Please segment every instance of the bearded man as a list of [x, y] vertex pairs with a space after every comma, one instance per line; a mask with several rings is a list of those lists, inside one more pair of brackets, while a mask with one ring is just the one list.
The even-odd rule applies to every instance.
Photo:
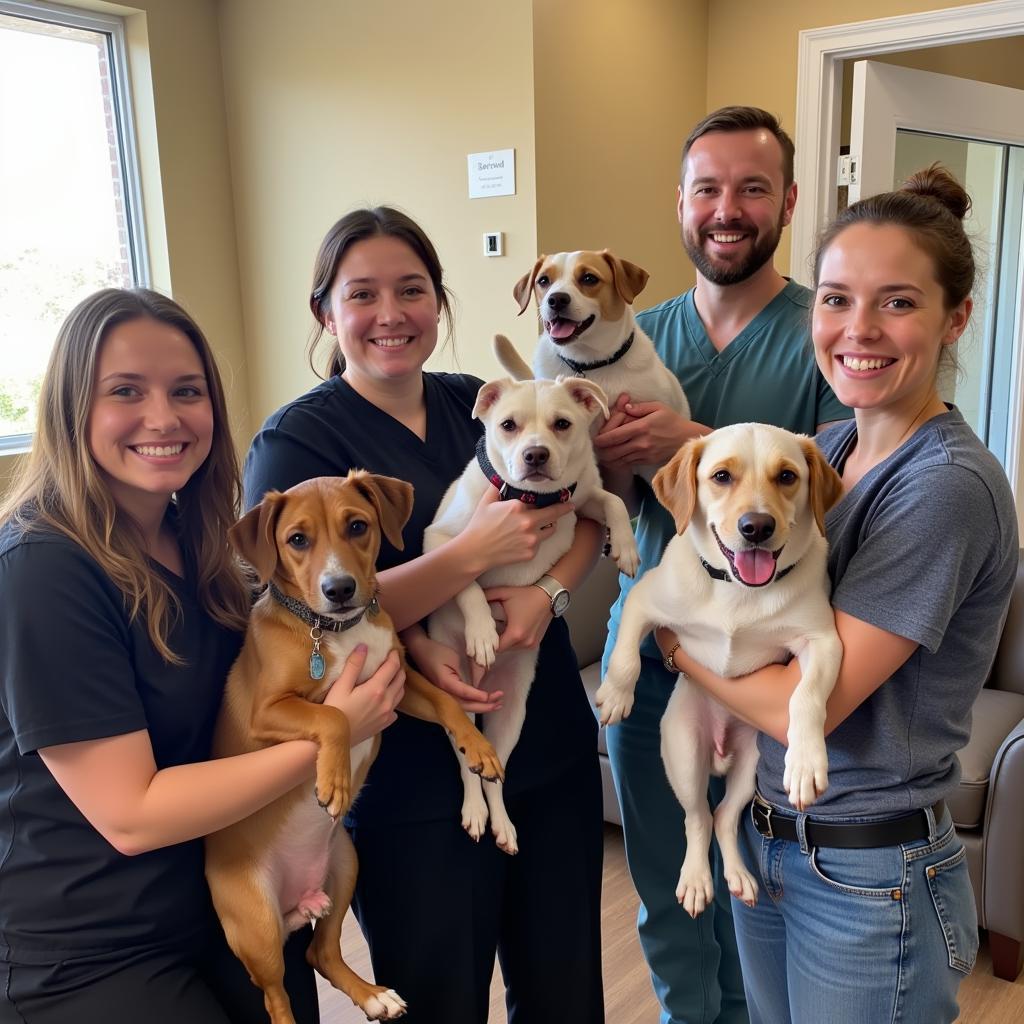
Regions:
[[[816, 366], [809, 338], [812, 291], [778, 274], [772, 262], [783, 228], [790, 223], [798, 192], [793, 177], [793, 143], [774, 116], [759, 108], [734, 106], [716, 110], [695, 126], [684, 144], [677, 207], [683, 245], [697, 272], [696, 287], [638, 315], [638, 322], [684, 387], [694, 420], [684, 420], [662, 403], [631, 403], [624, 395], [596, 441], [606, 486], [622, 495], [638, 518], [637, 536], [642, 562], [635, 579], [621, 578], [621, 593], [611, 612], [604, 664], [615, 645], [622, 606], [629, 589], [647, 568], [657, 565], [675, 525], [633, 466], [664, 465], [687, 439], [730, 424], [757, 420], [809, 435], [851, 413], [837, 401]], [[631, 716], [607, 730], [606, 741], [621, 810], [630, 872], [641, 899], [638, 932], [662, 1011], [660, 1024], [739, 1024], [748, 1020], [730, 905], [716, 844], [711, 848], [717, 898], [697, 920], [691, 920], [674, 896], [685, 848], [683, 814], [667, 780], [660, 756], [660, 721], [677, 678], [664, 667], [652, 634], [642, 646], [642, 665]], [[724, 791], [721, 779], [714, 779], [710, 796], [714, 806]]]

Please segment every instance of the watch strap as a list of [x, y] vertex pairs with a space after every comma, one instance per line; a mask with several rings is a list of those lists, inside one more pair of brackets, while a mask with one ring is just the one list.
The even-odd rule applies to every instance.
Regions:
[[[543, 574], [534, 584], [546, 593], [551, 603], [551, 610], [553, 615], [557, 616], [564, 612], [566, 606], [571, 595], [570, 591], [559, 581], [554, 577], [548, 574]], [[558, 596], [564, 594], [566, 599], [565, 604], [559, 611], [555, 606]]]

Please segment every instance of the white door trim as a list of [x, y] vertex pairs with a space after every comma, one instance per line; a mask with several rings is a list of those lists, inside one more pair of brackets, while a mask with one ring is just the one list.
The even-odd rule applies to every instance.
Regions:
[[993, 0], [949, 9], [800, 31], [798, 60], [795, 177], [801, 190], [791, 228], [791, 276], [804, 283], [810, 283], [809, 263], [817, 234], [835, 208], [835, 177], [839, 148], [843, 59], [990, 39], [1024, 34], [1024, 0]]

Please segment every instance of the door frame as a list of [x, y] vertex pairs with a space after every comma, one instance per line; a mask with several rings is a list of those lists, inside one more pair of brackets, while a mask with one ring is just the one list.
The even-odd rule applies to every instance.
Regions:
[[[795, 178], [801, 188], [801, 200], [796, 206], [791, 227], [790, 275], [801, 283], [810, 283], [810, 262], [816, 238], [835, 208], [842, 96], [842, 61], [887, 53], [1024, 35], [1024, 0], [994, 0], [940, 10], [805, 30], [799, 33], [797, 92]], [[1008, 432], [1007, 470], [1017, 503], [1019, 526], [1024, 537], [1024, 407], [1024, 354], [1018, 345], [1013, 356], [1011, 422]], [[1024, 343], [1024, 302], [1018, 302], [1016, 337]], [[1024, 246], [1020, 265], [1024, 271]]]
[[809, 284], [809, 263], [815, 239], [835, 208], [842, 95], [842, 61], [851, 58], [1014, 36], [1024, 35], [1024, 0], [993, 0], [948, 9], [804, 30], [799, 33], [797, 92], [795, 178], [801, 188], [801, 201], [796, 204], [791, 229], [790, 276]]

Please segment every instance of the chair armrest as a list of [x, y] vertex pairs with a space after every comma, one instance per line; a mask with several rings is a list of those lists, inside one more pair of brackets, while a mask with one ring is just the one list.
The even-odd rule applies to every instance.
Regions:
[[997, 752], [992, 768], [984, 820], [982, 882], [985, 921], [989, 929], [1019, 940], [1024, 940], [1024, 800], [1024, 719], [1008, 735]]

